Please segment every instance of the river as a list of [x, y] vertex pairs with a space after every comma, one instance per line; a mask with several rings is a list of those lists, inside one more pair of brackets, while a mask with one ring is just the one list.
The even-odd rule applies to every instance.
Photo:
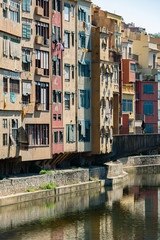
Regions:
[[120, 185], [109, 188], [99, 188], [51, 198], [38, 200], [33, 202], [27, 202], [20, 204], [3, 207], [0, 208], [0, 240], [75, 240], [73, 239], [82, 240], [143, 240], [156, 240], [160, 239], [160, 175], [151, 175], [147, 175], [129, 176], [128, 181]]

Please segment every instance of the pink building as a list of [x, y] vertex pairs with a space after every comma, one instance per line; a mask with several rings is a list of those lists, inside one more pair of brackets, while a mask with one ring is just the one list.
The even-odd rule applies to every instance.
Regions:
[[64, 133], [63, 122], [63, 96], [62, 91], [63, 91], [62, 70], [62, 54], [63, 46], [61, 40], [61, 33], [62, 35], [61, 28], [61, 1], [59, 0], [53, 0], [52, 3], [52, 11], [53, 9], [52, 16], [52, 66], [53, 70], [52, 77], [52, 98], [53, 96], [52, 103], [52, 134], [53, 138], [52, 153], [54, 154], [59, 153], [63, 153], [64, 151], [64, 142], [63, 137]]
[[136, 114], [140, 114], [145, 116], [145, 133], [158, 133], [158, 82], [152, 81], [137, 81], [136, 84]]

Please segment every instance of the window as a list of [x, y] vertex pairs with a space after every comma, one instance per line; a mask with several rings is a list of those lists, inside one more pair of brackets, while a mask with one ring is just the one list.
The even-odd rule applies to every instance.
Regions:
[[63, 143], [63, 131], [59, 131], [59, 143]]
[[15, 142], [18, 143], [18, 137], [17, 139], [18, 131], [18, 119], [12, 119], [12, 136]]
[[148, 94], [153, 94], [154, 93], [153, 88], [153, 84], [144, 84], [143, 87], [143, 93]]
[[30, 0], [22, 0], [22, 11], [29, 12], [30, 12], [30, 7], [31, 3], [30, 5]]
[[70, 81], [70, 69], [69, 65], [65, 65], [64, 67], [65, 75], [65, 81], [68, 82]]
[[153, 124], [145, 124], [145, 133], [154, 133]]
[[78, 11], [78, 20], [81, 21], [86, 22], [86, 12], [81, 8], [79, 8]]
[[43, 14], [45, 17], [49, 17], [49, 1], [47, 0], [36, 0], [35, 3], [36, 1], [36, 6], [41, 6], [43, 9]]
[[135, 72], [135, 64], [131, 63], [130, 66], [131, 72]]
[[63, 47], [68, 48], [70, 47], [70, 33], [65, 32], [64, 34], [65, 42], [65, 46]]
[[57, 27], [57, 40], [59, 44], [61, 40], [61, 28], [59, 27]]
[[71, 6], [71, 16], [74, 17], [74, 6]]
[[133, 101], [132, 100], [124, 99], [123, 100], [123, 112], [128, 112], [132, 113], [133, 111]]
[[25, 104], [29, 104], [30, 102], [31, 88], [31, 82], [23, 81], [22, 84], [22, 102]]
[[44, 40], [44, 44], [47, 45], [49, 45], [49, 24], [43, 22], [37, 21], [35, 23], [35, 30], [36, 36], [42, 36]]
[[67, 124], [66, 127], [66, 142], [71, 143], [75, 142], [76, 140], [76, 132], [75, 129], [76, 131], [75, 124], [71, 125], [73, 124]]
[[53, 90], [53, 103], [57, 103], [57, 90]]
[[55, 42], [56, 40], [56, 26], [54, 25], [52, 25], [52, 41]]
[[3, 1], [3, 7], [4, 5], [3, 10], [3, 16], [4, 18], [8, 18], [8, 12], [6, 7], [7, 5], [6, 6], [7, 2]]
[[20, 92], [19, 84], [19, 80], [10, 79], [10, 93], [15, 93], [19, 94]]
[[28, 138], [29, 145], [49, 145], [49, 125], [47, 124], [27, 124], [26, 127], [26, 134]]
[[8, 37], [4, 35], [3, 36], [3, 56], [8, 57]]
[[129, 119], [129, 127], [132, 128], [133, 126], [133, 120]]
[[7, 128], [7, 119], [3, 119], [3, 128]]
[[[10, 37], [9, 39], [9, 41], [10, 39], [9, 44], [10, 58], [13, 59], [20, 59], [21, 53], [21, 49], [20, 40], [15, 38]], [[15, 50], [16, 48], [16, 52]]]
[[31, 64], [30, 51], [28, 50], [22, 50], [22, 69], [25, 71], [30, 71], [30, 62]]
[[64, 97], [65, 99], [65, 110], [70, 110], [70, 93], [65, 93]]
[[71, 69], [72, 73], [72, 79], [74, 79], [74, 68], [73, 64]]
[[54, 134], [54, 144], [58, 144], [58, 131], [55, 131]]
[[35, 50], [35, 64], [37, 68], [39, 68], [44, 69], [44, 70], [43, 74], [45, 75], [49, 75], [49, 52], [42, 51], [38, 50]]
[[22, 24], [22, 37], [28, 39], [32, 38], [31, 37], [31, 26], [28, 24]]
[[118, 68], [116, 64], [114, 67], [114, 83], [118, 83]]
[[53, 119], [55, 122], [57, 118], [57, 114], [53, 114]]
[[61, 114], [58, 114], [58, 120], [61, 121]]
[[153, 115], [153, 102], [144, 102], [143, 107], [143, 111], [145, 115]]
[[82, 142], [90, 142], [90, 121], [88, 120], [80, 120], [78, 125], [79, 127], [79, 141]]
[[61, 98], [62, 92], [60, 91], [58, 91], [58, 103], [61, 103]]
[[20, 5], [19, 4], [15, 2], [10, 0], [9, 5], [10, 5], [9, 8], [9, 19], [14, 22], [19, 23], [20, 21]]
[[69, 21], [70, 19], [70, 4], [66, 3], [64, 3], [64, 17], [65, 21]]
[[60, 12], [61, 12], [61, 0], [57, 0], [57, 11]]
[[56, 10], [56, 2], [55, 4], [56, 0], [52, 0], [52, 10]]
[[3, 146], [6, 146], [7, 144], [7, 134], [3, 134]]
[[52, 59], [53, 61], [52, 60], [53, 71], [53, 75], [56, 76], [56, 62], [57, 60], [56, 59]]
[[72, 31], [72, 46], [74, 46], [74, 33]]
[[8, 92], [8, 79], [5, 77], [3, 77], [3, 92]]
[[43, 106], [43, 111], [48, 111], [49, 109], [49, 84], [47, 83], [39, 82], [34, 83], [36, 84], [36, 104], [42, 104]]
[[61, 60], [59, 59], [57, 59], [57, 70], [58, 76], [61, 76]]
[[79, 88], [78, 93], [78, 106], [79, 108], [83, 107], [84, 108], [88, 108], [86, 109], [90, 108], [90, 90], [80, 90]]
[[72, 105], [74, 105], [74, 93], [72, 93]]
[[79, 36], [79, 47], [82, 48], [86, 48], [86, 37], [84, 33], [80, 33]]
[[84, 62], [86, 63], [79, 62], [78, 65], [78, 72], [79, 76], [86, 77], [90, 77], [90, 63], [88, 62]]

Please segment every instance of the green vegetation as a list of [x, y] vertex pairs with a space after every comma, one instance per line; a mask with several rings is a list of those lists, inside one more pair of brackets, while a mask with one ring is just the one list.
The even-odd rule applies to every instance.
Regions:
[[35, 189], [30, 188], [26, 190], [28, 191], [26, 192], [35, 192]]
[[99, 179], [95, 177], [95, 178], [90, 177], [90, 181], [98, 181]]
[[52, 171], [44, 170], [43, 169], [38, 173], [42, 175], [45, 174], [52, 174]]
[[51, 189], [55, 189], [56, 187], [57, 186], [53, 183], [48, 183], [48, 184], [41, 186], [40, 186], [39, 190], [44, 190]]

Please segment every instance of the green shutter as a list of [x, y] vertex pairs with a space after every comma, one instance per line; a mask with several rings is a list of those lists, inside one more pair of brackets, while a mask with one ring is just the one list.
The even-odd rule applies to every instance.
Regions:
[[26, 0], [22, 0], [22, 11], [26, 11]]
[[26, 27], [26, 38], [30, 39], [31, 37], [31, 26], [27, 24]]
[[22, 24], [22, 37], [25, 38], [27, 37], [27, 31], [26, 24]]
[[26, 11], [29, 12], [30, 12], [30, 0], [26, 0]]

